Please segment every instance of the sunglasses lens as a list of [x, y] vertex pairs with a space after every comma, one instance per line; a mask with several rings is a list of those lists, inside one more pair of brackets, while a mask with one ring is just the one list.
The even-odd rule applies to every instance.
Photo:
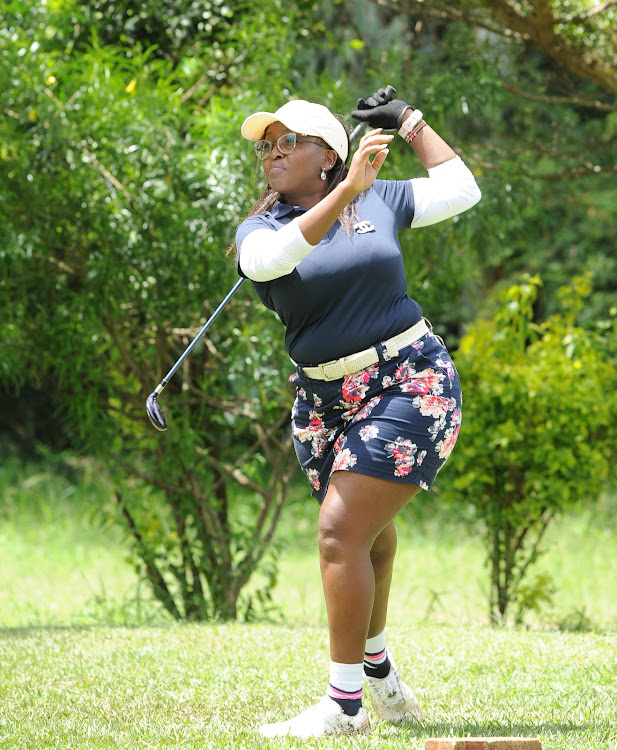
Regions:
[[261, 140], [254, 143], [254, 152], [258, 158], [264, 160], [268, 156], [271, 151], [273, 144], [269, 141], [265, 140]]

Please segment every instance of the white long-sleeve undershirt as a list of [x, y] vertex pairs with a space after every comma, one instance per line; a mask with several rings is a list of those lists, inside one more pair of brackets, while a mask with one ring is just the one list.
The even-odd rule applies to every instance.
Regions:
[[316, 246], [308, 243], [301, 231], [296, 218], [278, 230], [266, 228], [257, 229], [248, 234], [239, 247], [240, 261], [242, 271], [249, 279], [260, 282], [272, 280], [290, 274], [302, 259], [312, 251]]
[[[428, 169], [428, 177], [411, 179], [414, 197], [414, 215], [410, 228], [425, 227], [453, 217], [469, 209], [481, 199], [481, 193], [473, 175], [460, 157], [457, 156], [439, 165]], [[272, 280], [290, 274], [301, 260], [317, 246], [306, 242], [296, 219], [278, 230], [264, 228], [255, 230], [246, 236], [239, 249], [242, 271], [249, 279], [260, 282]]]
[[428, 177], [411, 179], [414, 196], [414, 215], [410, 228], [418, 228], [428, 226], [446, 220], [467, 210], [480, 201], [481, 197], [481, 192], [471, 171], [459, 156], [457, 156], [439, 165], [428, 169]]

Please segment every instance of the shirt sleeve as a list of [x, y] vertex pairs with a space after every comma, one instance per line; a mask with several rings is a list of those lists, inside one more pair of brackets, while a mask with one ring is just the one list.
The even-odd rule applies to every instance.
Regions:
[[457, 156], [435, 167], [428, 169], [429, 176], [424, 178], [414, 178], [410, 181], [413, 189], [415, 209], [411, 227], [416, 228], [428, 226], [450, 218], [467, 210], [481, 200], [481, 192], [472, 173], [459, 156]]
[[300, 261], [317, 246], [307, 242], [299, 227], [297, 220], [293, 220], [276, 230], [256, 222], [251, 222], [250, 229], [247, 221], [240, 226], [236, 235], [236, 241], [238, 252], [238, 272], [254, 281], [260, 282], [269, 281], [287, 275], [293, 271]]

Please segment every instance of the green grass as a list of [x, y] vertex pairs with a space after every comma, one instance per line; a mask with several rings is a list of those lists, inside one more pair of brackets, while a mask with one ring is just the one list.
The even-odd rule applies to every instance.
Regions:
[[274, 594], [278, 624], [175, 625], [137, 584], [122, 533], [101, 523], [89, 509], [108, 503], [108, 490], [93, 472], [78, 483], [50, 467], [22, 466], [8, 461], [0, 473], [0, 750], [77, 749], [323, 747], [342, 748], [421, 749], [429, 736], [539, 736], [545, 750], [617, 750], [617, 536], [614, 501], [565, 517], [550, 530], [539, 569], [551, 573], [556, 588], [551, 605], [530, 619], [531, 629], [495, 629], [486, 626], [484, 550], [450, 514], [430, 507], [432, 495], [422, 495], [427, 506], [410, 508], [402, 519], [388, 635], [389, 645], [424, 706], [425, 720], [420, 726], [397, 728], [375, 723], [372, 737], [306, 742], [287, 740], [266, 741], [253, 731], [258, 723], [288, 718], [324, 692], [328, 666], [327, 631], [314, 539], [314, 507], [311, 501], [291, 503], [284, 513], [279, 536], [287, 541], [280, 554], [280, 578]]
[[119, 617], [131, 624], [144, 619], [137, 579], [129, 560], [129, 550], [120, 530], [102, 524], [97, 511], [109, 501], [108, 488], [89, 472], [77, 485], [72, 478], [55, 472], [53, 464], [22, 466], [18, 461], [7, 461], [0, 472], [0, 564], [2, 572], [2, 585], [0, 589], [0, 627], [76, 625], [117, 621]]
[[420, 750], [427, 738], [438, 736], [540, 736], [545, 750], [607, 750], [617, 743], [617, 640], [613, 635], [497, 630], [479, 626], [396, 626], [390, 634], [390, 645], [421, 699], [426, 719], [421, 725], [399, 728], [375, 723], [372, 737], [305, 742], [290, 739], [266, 741], [253, 730], [262, 721], [279, 720], [305, 708], [312, 697], [323, 693], [327, 665], [325, 632], [320, 628], [261, 625], [193, 626], [154, 628], [19, 629], [6, 632], [0, 640], [0, 747], [23, 750], [38, 748], [201, 748], [340, 747]]

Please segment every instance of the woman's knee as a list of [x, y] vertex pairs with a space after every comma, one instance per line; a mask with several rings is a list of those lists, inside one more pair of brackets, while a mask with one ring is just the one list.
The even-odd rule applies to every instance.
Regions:
[[338, 471], [333, 474], [328, 491], [320, 509], [319, 519], [318, 546], [322, 560], [335, 560], [355, 551], [368, 554], [373, 548], [375, 557], [391, 554], [396, 548], [396, 533], [392, 522], [396, 515], [419, 488], [409, 485], [401, 485], [352, 472]]
[[324, 512], [323, 507], [319, 517], [318, 532], [318, 548], [321, 561], [328, 562], [336, 562], [345, 556], [345, 551], [349, 545], [348, 536], [348, 531], [342, 519], [338, 518], [336, 514], [329, 511]]
[[322, 505], [319, 517], [318, 532], [318, 547], [321, 560], [327, 562], [336, 562], [347, 558], [355, 552], [362, 550], [368, 553], [372, 545], [371, 529], [363, 527], [359, 520], [348, 513], [343, 504], [334, 502]]

